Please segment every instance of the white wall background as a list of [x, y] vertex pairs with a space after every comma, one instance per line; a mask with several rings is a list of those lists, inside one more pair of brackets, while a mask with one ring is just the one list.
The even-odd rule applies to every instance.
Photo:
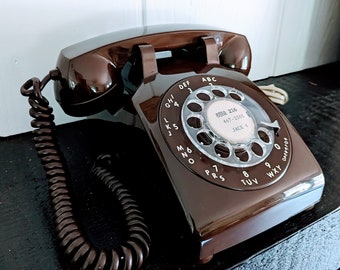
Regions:
[[[0, 54], [0, 136], [6, 136], [31, 130], [27, 99], [21, 96], [19, 90], [21, 85], [28, 79], [34, 76], [41, 78], [54, 68], [60, 51], [65, 47], [92, 37], [118, 30], [139, 26], [168, 23], [205, 24], [246, 35], [251, 45], [253, 57], [250, 79], [254, 80], [292, 72], [340, 60], [340, 0], [171, 0], [126, 0], [122, 1], [108, 0], [61, 0], [57, 1], [39, 0], [0, 0], [1, 47]], [[44, 89], [44, 94], [50, 101], [55, 112], [57, 125], [75, 119], [65, 115], [54, 100], [52, 83]]]

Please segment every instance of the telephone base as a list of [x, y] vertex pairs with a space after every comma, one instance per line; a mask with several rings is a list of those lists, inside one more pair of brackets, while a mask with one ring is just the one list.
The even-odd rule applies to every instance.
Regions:
[[[279, 203], [269, 208], [262, 212], [255, 215], [240, 223], [232, 225], [231, 227], [220, 233], [215, 235], [208, 239], [201, 239], [201, 246], [199, 263], [205, 263], [211, 260], [215, 253], [216, 254], [218, 250], [222, 251], [238, 244], [275, 226], [303, 211], [308, 211], [314, 207], [316, 203], [318, 203], [322, 195], [324, 179], [323, 174], [309, 180], [304, 183], [305, 186], [310, 186], [310, 189], [306, 190], [300, 190], [300, 193], [296, 193], [292, 198], [286, 197]], [[282, 193], [290, 194], [289, 190]]]
[[[316, 204], [321, 198], [324, 185], [324, 177], [321, 169], [311, 152], [288, 120], [246, 76], [235, 72], [213, 67], [207, 75], [191, 73], [181, 74], [181, 79], [176, 75], [158, 75], [154, 81], [141, 85], [132, 99], [137, 111], [167, 173], [182, 208], [193, 237], [193, 262], [198, 263], [207, 263], [216, 254], [267, 230]], [[250, 153], [251, 157], [248, 161], [241, 161], [242, 155], [237, 157], [241, 143], [226, 147], [220, 151], [225, 145], [219, 138], [225, 136], [232, 141], [239, 136], [229, 138], [229, 133], [225, 135], [215, 124], [224, 119], [222, 126], [227, 129], [229, 123], [235, 121], [226, 115], [235, 112], [246, 121], [239, 125], [248, 128], [253, 125], [261, 132], [264, 122], [267, 137], [254, 140], [254, 144], [263, 139], [267, 148], [262, 148], [263, 160], [258, 159], [258, 154]], [[255, 109], [245, 112], [244, 107], [236, 105], [228, 97], [235, 94], [243, 102]], [[248, 113], [263, 119], [254, 124], [251, 119], [247, 119]], [[230, 156], [222, 157], [226, 152], [232, 152]], [[266, 121], [265, 112], [272, 118]], [[208, 89], [218, 90], [211, 94]], [[237, 135], [248, 135], [241, 131]], [[194, 118], [199, 120], [187, 123]], [[158, 104], [156, 113], [154, 104]], [[197, 134], [204, 134], [203, 138]], [[247, 151], [247, 147], [242, 148]]]
[[209, 262], [213, 259], [214, 255], [210, 255], [212, 256], [209, 256], [205, 258], [200, 259], [198, 262], [198, 264], [203, 265], [201, 264], [205, 264]]

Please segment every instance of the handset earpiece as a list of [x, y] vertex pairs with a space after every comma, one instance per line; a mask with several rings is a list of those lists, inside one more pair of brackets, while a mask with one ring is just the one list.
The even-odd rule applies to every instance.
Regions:
[[[108, 108], [116, 111], [121, 108], [124, 104], [125, 99], [123, 93], [123, 85], [118, 71], [114, 63], [105, 57], [96, 53], [89, 53], [70, 60], [65, 73], [61, 69], [62, 79], [55, 82], [55, 92], [56, 98], [65, 112], [66, 113], [73, 116], [87, 116], [101, 111]], [[62, 57], [58, 64], [58, 67], [63, 65], [62, 61], [66, 60]]]

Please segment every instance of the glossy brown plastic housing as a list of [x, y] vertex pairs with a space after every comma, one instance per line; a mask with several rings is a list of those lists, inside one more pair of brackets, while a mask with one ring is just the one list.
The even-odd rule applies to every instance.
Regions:
[[[250, 69], [251, 54], [248, 42], [244, 36], [220, 30], [190, 29], [170, 28], [143, 28], [106, 35], [64, 49], [59, 56], [58, 65], [62, 79], [55, 84], [56, 98], [66, 113], [73, 115], [87, 115], [112, 106], [119, 108], [126, 103], [125, 89], [132, 97], [132, 102], [167, 172], [195, 240], [192, 244], [193, 261], [203, 263], [209, 261], [214, 254], [237, 244], [276, 225], [294, 215], [312, 206], [320, 200], [324, 184], [322, 171], [308, 148], [284, 115], [280, 111], [247, 77]], [[227, 86], [245, 93], [259, 104], [257, 108], [262, 108], [269, 116], [271, 123], [277, 123], [279, 128], [275, 133], [273, 150], [263, 162], [252, 166], [229, 166], [211, 160], [188, 140], [179, 117], [184, 101], [189, 93], [202, 87]], [[165, 52], [166, 56], [160, 56], [160, 52]]]
[[[251, 65], [251, 51], [247, 40], [243, 35], [219, 30], [210, 29], [205, 26], [191, 26], [167, 25], [132, 29], [101, 36], [69, 47], [62, 50], [58, 59], [57, 66], [61, 73], [62, 80], [55, 82], [55, 97], [67, 114], [78, 116], [83, 115], [89, 115], [113, 104], [122, 104], [124, 99], [123, 94], [122, 69], [133, 53], [136, 45], [151, 44], [155, 52], [172, 52], [172, 64], [159, 65], [158, 72], [168, 74], [185, 72], [205, 65], [205, 53], [201, 53], [203, 45], [201, 38], [209, 36], [215, 39], [218, 50], [219, 63], [224, 66], [248, 75]], [[141, 81], [135, 83], [139, 85]]]

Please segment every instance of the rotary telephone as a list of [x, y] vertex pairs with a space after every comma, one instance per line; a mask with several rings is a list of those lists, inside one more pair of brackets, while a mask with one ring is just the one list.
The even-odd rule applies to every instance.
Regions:
[[127, 240], [119, 248], [106, 251], [97, 249], [81, 231], [72, 213], [72, 200], [68, 188], [66, 166], [57, 143], [52, 111], [41, 91], [50, 80], [54, 81], [56, 99], [67, 114], [74, 116], [88, 116], [108, 108], [112, 115], [129, 113], [136, 115], [143, 130], [147, 133], [168, 177], [192, 237], [189, 255], [193, 264], [204, 264], [210, 261], [215, 254], [238, 244], [278, 224], [296, 214], [312, 207], [320, 200], [324, 185], [323, 174], [317, 162], [294, 128], [271, 100], [247, 77], [251, 64], [251, 51], [246, 37], [239, 34], [202, 27], [182, 28], [178, 31], [178, 26], [163, 26], [131, 29], [97, 37], [63, 49], [59, 56], [56, 69], [52, 71], [41, 81], [33, 77], [22, 86], [21, 93], [29, 98], [35, 144], [49, 180], [53, 208], [55, 212], [57, 234], [64, 250], [80, 268], [113, 269], [139, 269], [148, 255], [151, 241], [146, 224], [136, 202], [110, 169], [113, 158], [106, 154], [99, 156], [92, 173], [102, 180], [122, 204], [128, 229]]

